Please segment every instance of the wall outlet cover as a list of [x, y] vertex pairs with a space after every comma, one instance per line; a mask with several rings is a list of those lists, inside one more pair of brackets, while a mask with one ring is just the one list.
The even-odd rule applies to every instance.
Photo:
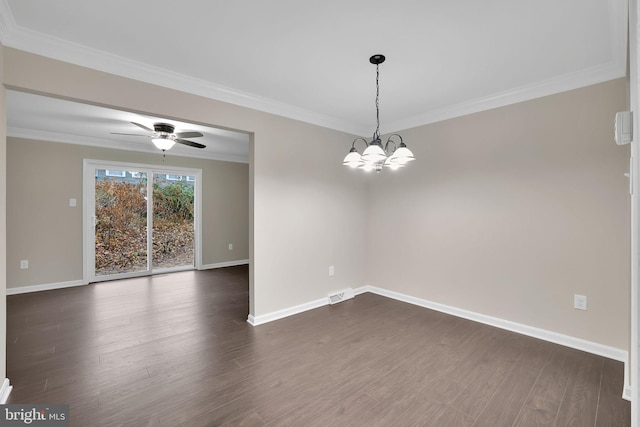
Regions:
[[587, 310], [587, 297], [583, 295], [574, 294], [574, 308], [580, 310]]

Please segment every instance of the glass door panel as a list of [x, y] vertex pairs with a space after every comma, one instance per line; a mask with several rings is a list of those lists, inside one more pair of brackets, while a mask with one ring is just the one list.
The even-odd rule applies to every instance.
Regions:
[[95, 169], [95, 273], [96, 277], [148, 271], [147, 205], [147, 173], [138, 171], [101, 169]]
[[153, 173], [153, 246], [152, 269], [174, 269], [193, 268], [194, 264], [194, 202], [195, 176], [181, 175], [175, 175], [164, 173]]

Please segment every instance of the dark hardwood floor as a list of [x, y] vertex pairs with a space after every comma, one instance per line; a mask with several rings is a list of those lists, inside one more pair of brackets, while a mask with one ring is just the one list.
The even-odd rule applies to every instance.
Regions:
[[248, 272], [246, 266], [141, 278], [8, 297], [8, 375], [14, 387], [9, 403], [69, 403], [72, 426], [415, 426], [630, 426], [630, 404], [622, 399], [623, 364], [607, 359], [370, 294], [254, 328], [246, 323], [248, 308]]

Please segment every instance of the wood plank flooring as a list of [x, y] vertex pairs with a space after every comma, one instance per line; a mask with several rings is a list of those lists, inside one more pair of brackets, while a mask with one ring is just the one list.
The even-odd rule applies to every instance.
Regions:
[[622, 399], [623, 364], [607, 359], [370, 294], [254, 328], [246, 323], [248, 308], [248, 272], [245, 266], [197, 272], [193, 271], [28, 294], [8, 296], [8, 375], [14, 387], [9, 403], [69, 403], [72, 426], [435, 426], [440, 427], [471, 426], [630, 426], [630, 404]]

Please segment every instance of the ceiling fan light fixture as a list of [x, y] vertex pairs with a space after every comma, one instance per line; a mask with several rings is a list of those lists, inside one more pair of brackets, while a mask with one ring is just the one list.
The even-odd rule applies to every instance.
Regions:
[[152, 138], [152, 141], [156, 148], [161, 149], [159, 150], [165, 151], [171, 149], [175, 144], [175, 140], [165, 137], [160, 137]]
[[166, 123], [154, 123], [153, 129], [150, 128], [142, 124], [134, 122], [129, 122], [132, 124], [150, 133], [146, 135], [125, 133], [111, 133], [116, 135], [139, 136], [150, 138], [155, 147], [163, 151], [163, 152], [170, 149], [177, 143], [183, 145], [200, 149], [206, 148], [205, 144], [201, 144], [184, 138], [195, 138], [204, 136], [201, 132], [195, 131], [187, 131], [174, 133], [175, 128], [174, 125]]

